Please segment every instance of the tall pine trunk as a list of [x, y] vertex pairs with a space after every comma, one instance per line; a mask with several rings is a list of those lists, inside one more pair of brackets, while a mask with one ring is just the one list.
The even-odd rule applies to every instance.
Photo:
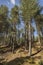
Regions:
[[40, 32], [39, 27], [37, 22], [36, 21], [36, 25], [38, 36], [38, 41], [40, 45], [41, 48], [41, 43], [40, 36]]
[[29, 20], [29, 55], [30, 57], [32, 52], [31, 43], [31, 24]]
[[12, 40], [12, 45], [13, 43], [12, 47], [12, 51], [14, 54], [14, 47], [16, 46], [14, 46], [16, 42], [16, 24], [13, 23], [13, 29]]
[[27, 34], [26, 27], [26, 22], [25, 25], [25, 50], [26, 52], [27, 42], [27, 35], [26, 32]]

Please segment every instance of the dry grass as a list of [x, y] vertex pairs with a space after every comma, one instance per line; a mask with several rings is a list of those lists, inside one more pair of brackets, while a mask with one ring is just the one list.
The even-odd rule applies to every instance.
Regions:
[[[43, 50], [37, 54], [33, 56], [31, 57], [33, 58], [29, 58], [29, 52], [27, 51], [25, 51], [21, 48], [19, 48], [19, 50], [18, 48], [14, 54], [11, 52], [4, 53], [3, 55], [5, 59], [4, 65], [6, 64], [9, 65], [38, 65], [38, 62], [41, 60], [43, 60]], [[36, 52], [37, 52], [37, 50], [33, 48], [32, 49], [32, 54]]]

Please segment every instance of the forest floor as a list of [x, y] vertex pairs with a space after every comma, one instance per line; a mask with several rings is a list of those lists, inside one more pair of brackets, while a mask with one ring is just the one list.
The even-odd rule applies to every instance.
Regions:
[[[4, 58], [3, 62], [6, 63], [8, 64], [6, 65], [31, 65], [32, 63], [30, 62], [33, 62], [33, 65], [39, 64], [37, 63], [41, 60], [43, 60], [43, 50], [41, 51], [37, 54], [32, 56], [32, 60], [30, 57], [29, 59], [29, 52], [27, 51], [25, 51], [21, 48], [17, 49], [14, 53], [14, 55], [12, 52], [8, 52], [1, 55], [1, 53], [0, 56], [2, 56], [3, 60]], [[32, 49], [32, 54], [36, 53], [37, 51], [34, 49]], [[4, 65], [5, 65], [5, 64], [4, 63]]]

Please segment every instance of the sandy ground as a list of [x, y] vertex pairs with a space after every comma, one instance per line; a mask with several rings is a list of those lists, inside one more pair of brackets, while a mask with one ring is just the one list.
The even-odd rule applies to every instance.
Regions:
[[[23, 50], [21, 48], [19, 49], [13, 54], [12, 52], [8, 52], [4, 54], [3, 53], [0, 57], [3, 56], [1, 57], [5, 59], [1, 62], [6, 62], [4, 61], [9, 62], [17, 58], [29, 56], [29, 55], [28, 51], [24, 51], [20, 52], [19, 51]], [[43, 49], [42, 51], [34, 56], [32, 57], [36, 57], [36, 58], [41, 56], [42, 61], [43, 59]], [[34, 54], [36, 51], [36, 50], [32, 50]], [[35, 59], [38, 61], [40, 59]]]

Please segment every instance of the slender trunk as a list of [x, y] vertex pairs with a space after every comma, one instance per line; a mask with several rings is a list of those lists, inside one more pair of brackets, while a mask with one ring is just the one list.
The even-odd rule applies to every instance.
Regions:
[[39, 27], [37, 22], [36, 24], [38, 36], [38, 41], [40, 45], [40, 32]]
[[28, 42], [29, 44], [29, 35], [28, 37], [29, 27], [28, 29], [29, 25], [27, 21], [26, 26], [26, 36], [27, 48], [28, 50], [28, 44], [29, 46]]
[[32, 52], [31, 45], [31, 25], [29, 20], [29, 55], [30, 57]]
[[[34, 31], [32, 29], [31, 36], [31, 43], [34, 44]], [[33, 46], [33, 45], [32, 44], [32, 46]]]
[[27, 41], [27, 36], [26, 31], [27, 33], [26, 28], [26, 23], [25, 26], [25, 49], [26, 51]]
[[13, 29], [12, 40], [12, 45], [13, 43], [12, 50], [13, 54], [14, 52], [14, 43], [17, 43], [15, 42], [16, 40], [16, 33], [15, 29], [16, 29], [14, 22], [13, 24]]
[[12, 45], [13, 43], [12, 47], [12, 51], [14, 54], [14, 44], [13, 33], [12, 35]]

